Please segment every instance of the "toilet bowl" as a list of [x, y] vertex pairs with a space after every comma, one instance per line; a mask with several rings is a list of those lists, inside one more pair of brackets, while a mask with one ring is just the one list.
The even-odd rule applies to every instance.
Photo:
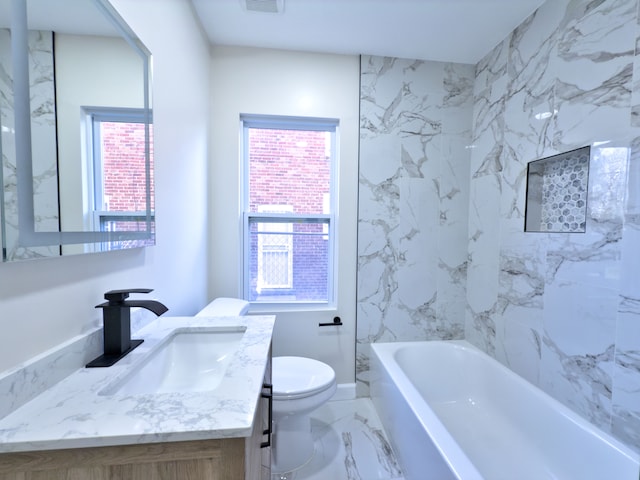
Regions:
[[274, 430], [272, 448], [272, 473], [283, 473], [295, 470], [306, 464], [313, 457], [314, 447], [310, 423], [310, 413], [329, 400], [336, 391], [335, 372], [331, 367], [319, 361], [301, 357], [284, 356], [273, 358], [272, 367], [273, 399], [273, 418]]

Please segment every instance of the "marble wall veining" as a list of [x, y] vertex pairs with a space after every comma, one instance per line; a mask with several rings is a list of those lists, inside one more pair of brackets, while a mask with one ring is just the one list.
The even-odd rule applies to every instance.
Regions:
[[[35, 226], [36, 231], [59, 231], [57, 148], [55, 103], [53, 32], [47, 31], [30, 31], [28, 36], [31, 115], [32, 156]], [[2, 170], [1, 175], [4, 199], [0, 204], [0, 227], [3, 231], [3, 248], [6, 259], [12, 260], [54, 256], [60, 256], [59, 246], [41, 247], [23, 247], [18, 244], [18, 218], [16, 158], [14, 131], [14, 108], [12, 78], [10, 33], [8, 29], [0, 29], [0, 151], [2, 159]]]
[[[639, 60], [635, 55], [639, 35], [638, 0], [555, 0], [546, 2], [477, 64], [474, 91], [474, 133], [470, 179], [469, 252], [465, 338], [602, 429], [640, 451], [640, 283], [636, 273], [640, 258], [638, 238], [638, 160], [640, 130], [637, 116]], [[592, 144], [585, 233], [527, 233], [523, 232], [527, 162]]]
[[[465, 338], [605, 431], [640, 451], [640, 238], [640, 52], [639, 0], [548, 0], [474, 66], [364, 56], [362, 60], [361, 133], [358, 258], [357, 395], [368, 394], [369, 346], [373, 342]], [[591, 144], [585, 233], [524, 232], [527, 163], [534, 160], [586, 146]]]
[[373, 342], [462, 338], [464, 334], [464, 306], [467, 252], [468, 183], [471, 135], [472, 91], [474, 70], [470, 65], [362, 56], [361, 75], [361, 119], [359, 201], [356, 381], [358, 396], [368, 395], [369, 345]]

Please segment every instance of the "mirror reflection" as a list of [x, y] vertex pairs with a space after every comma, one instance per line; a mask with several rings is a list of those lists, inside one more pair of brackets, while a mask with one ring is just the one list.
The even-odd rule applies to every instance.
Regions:
[[3, 196], [0, 205], [4, 261], [137, 247], [154, 244], [154, 222], [152, 140], [149, 75], [150, 54], [105, 0], [0, 0], [0, 86], [0, 112]]

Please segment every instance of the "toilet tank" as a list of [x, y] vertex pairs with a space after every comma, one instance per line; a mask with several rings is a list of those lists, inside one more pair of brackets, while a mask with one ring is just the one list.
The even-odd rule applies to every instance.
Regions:
[[242, 299], [235, 298], [219, 297], [214, 300], [197, 313], [196, 316], [244, 316], [248, 311], [250, 303]]

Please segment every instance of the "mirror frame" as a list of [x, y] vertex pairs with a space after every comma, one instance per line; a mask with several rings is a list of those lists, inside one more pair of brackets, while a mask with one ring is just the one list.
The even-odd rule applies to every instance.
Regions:
[[127, 240], [144, 240], [155, 239], [155, 234], [152, 230], [152, 223], [155, 223], [155, 215], [151, 209], [150, 135], [150, 125], [152, 121], [151, 100], [151, 54], [107, 0], [91, 0], [141, 58], [143, 62], [144, 92], [145, 140], [146, 212], [145, 218], [146, 231], [139, 232], [68, 231], [50, 232], [36, 231], [35, 224], [31, 132], [29, 70], [28, 61], [28, 35], [27, 8], [25, 0], [11, 0], [11, 54], [13, 70], [16, 165], [18, 212], [18, 245], [24, 247], [54, 246], [72, 244], [90, 244], [104, 242], [117, 242]]

